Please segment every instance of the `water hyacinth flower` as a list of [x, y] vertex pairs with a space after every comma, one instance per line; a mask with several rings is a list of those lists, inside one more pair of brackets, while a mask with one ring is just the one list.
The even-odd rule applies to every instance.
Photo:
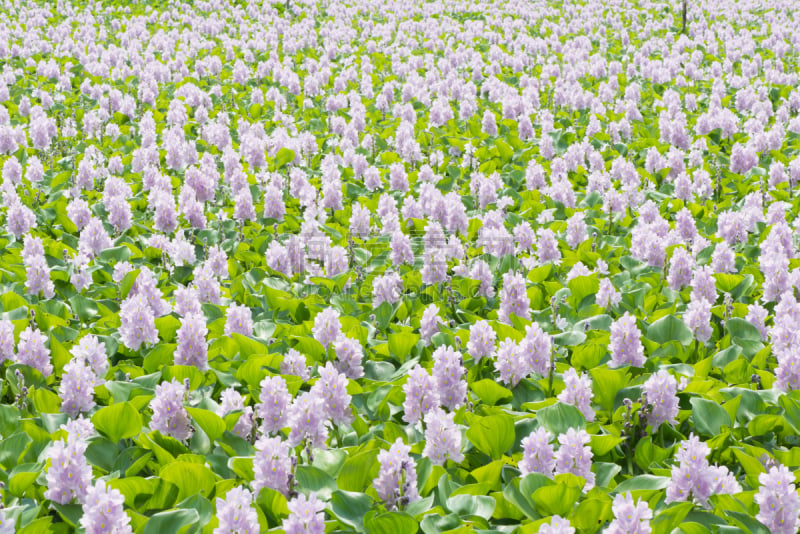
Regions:
[[380, 499], [384, 501], [389, 508], [399, 504], [403, 506], [420, 499], [417, 489], [416, 461], [409, 454], [411, 448], [403, 443], [402, 439], [398, 438], [392, 445], [389, 450], [380, 450], [377, 458], [380, 465], [380, 471], [378, 477], [373, 481], [373, 485]]
[[644, 350], [641, 341], [641, 332], [638, 327], [636, 322], [636, 318], [626, 312], [621, 318], [613, 322], [611, 326], [611, 332], [609, 344], [609, 349], [611, 353], [611, 361], [609, 365], [612, 367], [617, 367], [628, 364], [634, 367], [643, 367], [646, 359], [644, 355]]
[[320, 377], [311, 389], [311, 394], [315, 395], [322, 400], [322, 405], [325, 417], [335, 424], [352, 422], [353, 416], [350, 404], [352, 398], [347, 392], [348, 381], [346, 375], [338, 371], [331, 362], [327, 362], [325, 366], [318, 369]]
[[666, 492], [666, 502], [686, 501], [692, 498], [696, 499], [700, 504], [705, 505], [709, 497], [714, 494], [734, 494], [741, 491], [741, 487], [726, 467], [711, 466], [706, 458], [710, 452], [710, 448], [692, 433], [688, 439], [681, 442], [676, 457], [679, 463], [671, 468], [671, 479]]
[[224, 499], [217, 497], [216, 502], [216, 516], [219, 520], [219, 525], [214, 529], [213, 534], [227, 534], [231, 533], [242, 534], [254, 534], [260, 531], [258, 520], [258, 515], [253, 507], [254, 495], [249, 491], [241, 487], [234, 487], [227, 492]]
[[334, 344], [334, 351], [336, 355], [336, 360], [333, 364], [339, 372], [344, 374], [348, 378], [356, 380], [364, 376], [364, 369], [362, 363], [364, 356], [363, 347], [359, 341], [340, 334]]
[[102, 480], [98, 480], [94, 485], [88, 487], [83, 504], [83, 514], [80, 520], [80, 524], [87, 534], [129, 534], [133, 532], [130, 523], [130, 517], [124, 510], [124, 497], [119, 490], [110, 487]]
[[19, 342], [17, 346], [16, 362], [21, 364], [28, 365], [38, 370], [45, 376], [49, 376], [53, 371], [49, 350], [46, 346], [47, 338], [34, 326], [29, 326], [20, 333]]
[[442, 345], [433, 352], [434, 365], [432, 375], [438, 389], [441, 405], [452, 410], [464, 404], [467, 399], [466, 369], [463, 365], [463, 356], [451, 346]]
[[440, 398], [435, 379], [423, 368], [416, 364], [409, 372], [407, 380], [403, 387], [405, 398], [403, 405], [403, 421], [410, 424], [416, 423], [423, 419], [424, 415], [436, 408], [440, 406]]
[[301, 443], [305, 442], [313, 448], [322, 448], [326, 447], [328, 432], [326, 412], [323, 399], [315, 392], [309, 392], [298, 395], [287, 410], [287, 426], [291, 429], [288, 439], [289, 444], [294, 447]]
[[539, 534], [575, 534], [575, 528], [571, 526], [571, 524], [569, 520], [558, 515], [555, 515], [551, 517], [550, 524], [545, 524], [540, 527], [538, 531]]
[[438, 333], [439, 329], [439, 324], [444, 321], [438, 316], [439, 308], [436, 304], [430, 304], [424, 309], [420, 324], [420, 335], [423, 341], [427, 343], [430, 342], [434, 334]]
[[591, 402], [593, 395], [591, 378], [584, 373], [578, 374], [574, 369], [570, 368], [564, 374], [565, 388], [557, 397], [559, 401], [574, 406], [579, 409], [589, 423], [595, 419], [595, 412], [591, 406]]
[[422, 454], [431, 460], [434, 465], [445, 465], [447, 458], [460, 463], [464, 458], [461, 448], [461, 433], [454, 421], [454, 414], [445, 413], [441, 408], [435, 408], [424, 415], [425, 428], [425, 447]]
[[760, 486], [754, 499], [760, 509], [755, 518], [767, 527], [772, 534], [789, 534], [796, 533], [800, 527], [800, 500], [794, 482], [796, 477], [785, 466], [779, 465], [770, 467], [768, 472], [759, 474], [759, 479]]
[[571, 473], [587, 480], [584, 487], [585, 492], [592, 489], [595, 483], [595, 474], [591, 471], [593, 455], [591, 448], [587, 445], [590, 441], [590, 435], [584, 430], [577, 431], [573, 428], [569, 428], [567, 432], [558, 436], [558, 441], [560, 446], [556, 454], [556, 467], [555, 474]]
[[201, 314], [189, 314], [181, 320], [181, 325], [177, 332], [177, 346], [175, 354], [175, 364], [192, 366], [204, 371], [208, 368], [208, 344], [206, 340], [207, 330], [205, 315]]
[[645, 383], [642, 389], [643, 394], [646, 399], [647, 404], [651, 406], [651, 410], [647, 416], [648, 422], [654, 429], [659, 427], [662, 423], [677, 424], [676, 418], [679, 410], [679, 401], [676, 395], [678, 388], [678, 384], [675, 378], [665, 370], [662, 369], [650, 376]]
[[331, 307], [327, 307], [315, 316], [312, 332], [315, 339], [325, 347], [334, 342], [340, 334], [341, 326], [339, 318], [339, 312], [335, 309]]
[[78, 434], [68, 433], [66, 440], [62, 439], [53, 443], [48, 453], [50, 465], [46, 473], [47, 489], [44, 494], [45, 498], [63, 505], [68, 504], [75, 499], [83, 502], [88, 490], [91, 486], [92, 476], [92, 468], [87, 462], [84, 454], [88, 445], [86, 437]]
[[489, 356], [494, 352], [494, 348], [497, 336], [495, 332], [487, 322], [483, 320], [477, 320], [470, 328], [470, 336], [467, 345], [467, 351], [473, 358], [476, 363], [485, 357]]
[[232, 333], [237, 333], [246, 336], [251, 336], [253, 332], [253, 327], [252, 312], [249, 307], [233, 303], [228, 308], [226, 315], [226, 320], [224, 334], [229, 337]]
[[260, 382], [260, 391], [259, 395], [261, 402], [256, 405], [255, 410], [256, 416], [262, 420], [262, 432], [265, 434], [276, 434], [286, 426], [288, 413], [287, 410], [292, 400], [285, 380], [279, 376], [267, 376]]
[[498, 311], [498, 317], [500, 321], [511, 325], [510, 315], [513, 314], [524, 319], [529, 319], [529, 310], [530, 300], [527, 295], [526, 283], [524, 278], [521, 273], [513, 272], [508, 272], [503, 275], [503, 286], [500, 292], [500, 307]]
[[94, 395], [94, 388], [97, 384], [94, 371], [82, 357], [75, 357], [64, 366], [62, 380], [59, 389], [59, 396], [62, 401], [61, 410], [73, 418], [82, 412], [87, 413], [95, 406]]
[[306, 356], [295, 349], [289, 349], [280, 365], [281, 374], [298, 376], [304, 380], [308, 380], [310, 376], [309, 370], [306, 359]]
[[187, 411], [182, 404], [187, 393], [187, 386], [173, 378], [171, 382], [163, 382], [155, 387], [155, 398], [149, 403], [153, 413], [150, 423], [151, 428], [179, 440], [188, 440], [193, 432]]
[[155, 316], [145, 296], [141, 294], [127, 296], [126, 300], [122, 302], [120, 309], [120, 322], [119, 333], [123, 344], [130, 350], [137, 350], [144, 344], [155, 344], [158, 340], [158, 333], [155, 326]]
[[223, 418], [231, 412], [241, 411], [240, 417], [236, 422], [232, 431], [236, 435], [243, 438], [247, 438], [251, 433], [255, 424], [255, 418], [253, 408], [249, 406], [245, 406], [244, 397], [237, 391], [232, 386], [222, 391], [219, 406], [217, 407], [216, 414]]
[[324, 534], [325, 530], [324, 515], [324, 511], [325, 507], [324, 503], [318, 500], [315, 493], [312, 491], [308, 497], [302, 494], [290, 500], [287, 504], [290, 514], [282, 523], [282, 529], [288, 534]]
[[652, 530], [650, 524], [653, 514], [647, 503], [640, 500], [634, 501], [630, 493], [618, 494], [613, 499], [612, 510], [614, 514], [614, 519], [605, 531], [611, 534], [649, 534]]
[[555, 453], [554, 448], [550, 442], [553, 437], [551, 433], [545, 429], [540, 427], [523, 439], [521, 443], [523, 453], [523, 457], [518, 466], [522, 475], [530, 473], [540, 473], [552, 479], [555, 467]]
[[256, 495], [265, 487], [276, 490], [287, 497], [290, 486], [290, 479], [292, 472], [292, 460], [290, 453], [289, 445], [279, 437], [262, 436], [255, 443], [256, 454], [253, 462], [254, 480], [251, 485]]

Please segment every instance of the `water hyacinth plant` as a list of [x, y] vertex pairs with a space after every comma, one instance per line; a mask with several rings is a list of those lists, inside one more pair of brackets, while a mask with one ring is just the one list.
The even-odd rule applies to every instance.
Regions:
[[505, 1], [223, 0], [4, 2], [0, 3], [0, 533], [379, 533], [596, 534], [795, 533], [800, 527], [800, 293], [800, 90], [798, 86], [800, 7], [797, 2]]

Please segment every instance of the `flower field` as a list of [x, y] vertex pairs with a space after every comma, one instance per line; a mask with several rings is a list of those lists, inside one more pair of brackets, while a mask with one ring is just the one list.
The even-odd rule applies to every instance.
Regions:
[[800, 88], [800, 5], [793, 1], [658, 2], [649, 0], [379, 2], [364, 0], [47, 1], [2, 0], [0, 18], [0, 533], [367, 533], [796, 534], [800, 528], [800, 238]]

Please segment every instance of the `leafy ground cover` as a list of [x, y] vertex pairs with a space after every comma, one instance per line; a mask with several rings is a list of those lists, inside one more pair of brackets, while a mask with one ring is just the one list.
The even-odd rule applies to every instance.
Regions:
[[520, 533], [795, 533], [800, 526], [797, 475], [800, 464], [800, 320], [796, 186], [800, 178], [800, 90], [796, 89], [800, 40], [796, 2], [690, 2], [684, 23], [674, 2], [228, 2], [6, 2], [0, 7], [0, 194], [0, 363], [0, 532], [373, 533], [509, 532]]

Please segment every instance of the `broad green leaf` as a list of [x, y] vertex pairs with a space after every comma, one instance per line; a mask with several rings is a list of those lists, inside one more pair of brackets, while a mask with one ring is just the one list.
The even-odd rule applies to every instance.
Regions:
[[494, 459], [498, 459], [514, 444], [514, 419], [505, 413], [486, 417], [475, 417], [466, 433], [467, 439], [474, 444], [477, 449]]
[[672, 315], [668, 315], [656, 321], [649, 326], [647, 330], [646, 337], [651, 340], [661, 344], [665, 344], [672, 341], [676, 341], [684, 345], [688, 345], [694, 339], [694, 335], [682, 320]]
[[139, 434], [142, 428], [142, 418], [140, 413], [131, 403], [127, 402], [116, 403], [98, 410], [92, 417], [92, 422], [97, 430], [108, 437], [112, 442], [118, 442], [122, 439], [134, 437]]
[[731, 419], [727, 412], [716, 402], [698, 397], [694, 397], [690, 401], [693, 409], [691, 417], [695, 427], [700, 435], [708, 437], [715, 436], [719, 434], [723, 426], [731, 427]]
[[408, 514], [403, 512], [389, 512], [368, 518], [365, 522], [365, 529], [368, 534], [396, 534], [400, 533], [407, 534], [414, 534], [419, 530], [419, 526], [416, 520]]
[[586, 423], [585, 419], [581, 412], [574, 406], [560, 402], [541, 409], [536, 412], [536, 418], [540, 425], [556, 436], [565, 433], [570, 428], [583, 429]]
[[222, 436], [226, 429], [225, 421], [215, 413], [208, 410], [197, 408], [187, 407], [186, 410], [195, 422], [206, 434], [212, 443], [217, 439]]
[[193, 495], [199, 493], [205, 496], [210, 495], [214, 488], [216, 477], [213, 471], [203, 464], [177, 460], [171, 463], [162, 468], [158, 476], [163, 480], [174, 484], [179, 490], [177, 500], [181, 501]]

